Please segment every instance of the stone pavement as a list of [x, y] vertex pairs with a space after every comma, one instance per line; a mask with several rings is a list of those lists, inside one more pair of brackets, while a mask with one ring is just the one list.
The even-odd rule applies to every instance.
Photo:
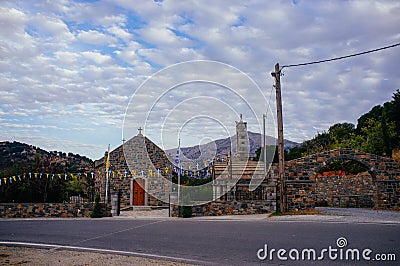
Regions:
[[143, 210], [125, 211], [121, 211], [120, 216], [114, 218], [168, 218], [169, 209], [155, 209], [153, 210]]
[[[314, 215], [294, 215], [274, 216], [270, 217], [270, 214], [242, 215], [210, 216], [196, 217], [185, 219], [186, 220], [202, 220], [225, 221], [230, 220], [235, 221], [264, 220], [268, 222], [277, 222], [281, 221], [292, 222], [321, 222], [344, 223], [367, 223], [400, 224], [400, 212], [396, 211], [377, 210], [350, 208], [316, 208], [323, 213], [322, 214]], [[146, 219], [153, 218], [157, 219], [161, 218], [170, 219], [180, 219], [175, 217], [168, 217], [168, 209], [158, 209], [154, 210], [147, 210], [125, 211], [121, 212], [121, 215], [110, 219]]]
[[330, 208], [320, 207], [315, 208], [324, 214], [314, 215], [299, 215], [277, 216], [268, 218], [272, 221], [279, 221], [302, 222], [321, 222], [344, 223], [366, 223], [393, 224], [400, 224], [400, 212], [396, 211], [376, 210], [369, 209], [349, 208]]

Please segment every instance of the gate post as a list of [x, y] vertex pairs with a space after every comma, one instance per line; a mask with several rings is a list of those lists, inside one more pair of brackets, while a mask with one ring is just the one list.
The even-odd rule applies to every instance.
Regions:
[[112, 216], [119, 216], [119, 192], [116, 192], [111, 195], [111, 212]]

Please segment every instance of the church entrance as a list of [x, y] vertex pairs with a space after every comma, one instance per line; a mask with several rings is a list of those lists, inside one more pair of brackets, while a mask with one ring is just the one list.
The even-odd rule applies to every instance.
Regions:
[[145, 192], [141, 185], [139, 184], [137, 180], [135, 180], [133, 186], [133, 205], [136, 206], [143, 206], [145, 203]]

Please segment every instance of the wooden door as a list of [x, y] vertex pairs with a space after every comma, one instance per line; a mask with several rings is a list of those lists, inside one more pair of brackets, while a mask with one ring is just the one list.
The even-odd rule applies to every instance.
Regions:
[[145, 201], [144, 200], [145, 193], [144, 190], [137, 181], [134, 181], [133, 192], [133, 205], [138, 206], [143, 206]]

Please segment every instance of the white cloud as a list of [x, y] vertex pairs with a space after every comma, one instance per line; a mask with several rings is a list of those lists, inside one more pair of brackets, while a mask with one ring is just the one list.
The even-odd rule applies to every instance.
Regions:
[[[58, 18], [54, 16], [49, 16], [41, 14], [36, 15], [31, 17], [29, 23], [32, 32], [31, 34], [38, 36], [50, 41], [54, 42], [55, 45], [65, 45], [75, 39], [75, 36], [70, 32], [68, 27], [63, 21]], [[61, 41], [61, 43], [56, 43], [59, 42]]]
[[[147, 77], [164, 67], [187, 60], [206, 59], [224, 62], [242, 70], [256, 80], [264, 91], [265, 98], [269, 99], [273, 80], [269, 74], [276, 62], [286, 64], [306, 62], [350, 54], [399, 42], [400, 36], [398, 32], [400, 5], [397, 1], [299, 1], [295, 4], [289, 1], [254, 1], [243, 3], [228, 1], [191, 1], [179, 2], [166, 0], [160, 3], [150, 1], [104, 0], [89, 2], [64, 0], [60, 1], [3, 1], [0, 13], [0, 96], [2, 123], [26, 125], [7, 129], [7, 134], [27, 136], [28, 132], [35, 132], [37, 139], [55, 138], [54, 128], [45, 129], [34, 125], [55, 126], [59, 128], [88, 128], [79, 135], [64, 135], [58, 138], [76, 143], [90, 143], [101, 157], [105, 143], [120, 144], [121, 125], [127, 102], [132, 94]], [[356, 118], [375, 105], [390, 100], [393, 92], [400, 87], [398, 69], [399, 47], [346, 60], [304, 67], [283, 69], [282, 88], [284, 105], [285, 137], [299, 141], [312, 137], [318, 129], [326, 129], [332, 124], [343, 121], [356, 122]], [[248, 89], [241, 80], [228, 75], [222, 82], [229, 85], [237, 85], [242, 92]], [[180, 94], [172, 95], [170, 102], [178, 103], [193, 94], [181, 89]], [[170, 108], [163, 103], [155, 114], [161, 121]], [[142, 101], [136, 106], [137, 110], [148, 108], [149, 95], [144, 95]], [[249, 100], [253, 105], [265, 100], [249, 95]], [[185, 69], [183, 74], [188, 79], [197, 69]], [[227, 96], [214, 88], [211, 94], [218, 98]], [[208, 69], [209, 78], [219, 75], [215, 69]], [[219, 112], [215, 105], [206, 105], [209, 112]], [[175, 77], [167, 77], [157, 85], [163, 86]], [[229, 102], [235, 98], [229, 96], [223, 99]], [[274, 107], [274, 94], [269, 102]], [[218, 130], [209, 130], [216, 135]], [[17, 124], [13, 119], [21, 119]]]
[[70, 66], [75, 66], [76, 63], [80, 56], [78, 53], [71, 52], [65, 51], [57, 51], [53, 54], [55, 55], [55, 59], [60, 63]]
[[99, 32], [95, 30], [90, 30], [88, 31], [79, 31], [77, 38], [86, 43], [98, 45], [105, 44], [114, 44], [116, 41], [114, 37], [106, 35], [106, 34]]
[[126, 30], [118, 26], [114, 25], [106, 30], [108, 31], [108, 32], [121, 39], [125, 41], [125, 42], [129, 41], [132, 37], [132, 34], [130, 33]]
[[98, 52], [86, 51], [81, 53], [84, 57], [91, 60], [97, 64], [99, 64], [99, 65], [111, 63], [113, 60], [111, 56], [102, 54]]
[[167, 46], [173, 46], [171, 45], [180, 46], [185, 46], [193, 44], [190, 40], [184, 37], [177, 36], [174, 32], [170, 29], [168, 24], [163, 25], [150, 25], [137, 31], [141, 38], [145, 41], [153, 44], [160, 47]]

